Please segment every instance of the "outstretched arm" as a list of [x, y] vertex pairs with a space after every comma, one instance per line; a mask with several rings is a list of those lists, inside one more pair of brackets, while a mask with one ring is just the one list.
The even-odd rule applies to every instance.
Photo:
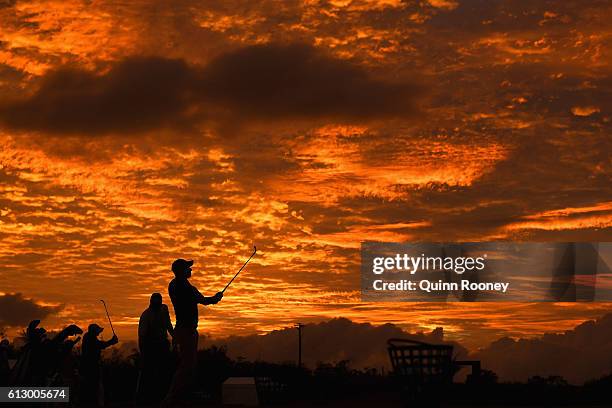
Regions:
[[198, 288], [193, 287], [194, 292], [198, 303], [205, 305], [215, 304], [219, 302], [223, 296], [223, 292], [217, 292], [214, 296], [208, 297], [202, 295], [197, 289]]
[[59, 343], [63, 342], [65, 340], [69, 337], [74, 335], [81, 334], [83, 333], [81, 329], [77, 326], [75, 324], [71, 324], [59, 332], [53, 339], [54, 342]]

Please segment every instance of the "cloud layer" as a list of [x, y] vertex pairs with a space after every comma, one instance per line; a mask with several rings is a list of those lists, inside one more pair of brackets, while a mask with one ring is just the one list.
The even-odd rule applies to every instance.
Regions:
[[168, 127], [190, 127], [202, 121], [246, 121], [253, 120], [280, 121], [292, 119], [363, 120], [401, 117], [407, 119], [413, 114], [418, 87], [410, 82], [378, 79], [358, 65], [332, 56], [311, 46], [303, 44], [266, 44], [242, 48], [220, 55], [203, 67], [190, 65], [184, 60], [155, 57], [131, 57], [113, 64], [100, 73], [82, 69], [66, 67], [51, 71], [42, 77], [37, 89], [27, 98], [0, 105], [0, 121], [7, 129], [37, 131], [53, 134], [71, 134], [90, 135], [116, 133], [131, 133]]
[[[313, 368], [320, 362], [330, 363], [348, 360], [351, 367], [362, 368], [389, 369], [388, 355], [386, 350], [388, 338], [406, 338], [438, 344], [445, 341], [442, 328], [438, 328], [429, 333], [408, 333], [393, 324], [389, 324], [380, 326], [368, 324], [358, 324], [344, 318], [337, 318], [330, 321], [306, 325], [303, 329], [303, 363], [307, 366]], [[295, 363], [297, 354], [297, 330], [293, 328], [288, 328], [282, 330], [274, 331], [263, 336], [253, 336], [231, 337], [220, 344], [226, 346], [229, 354], [232, 358], [242, 357], [253, 361], [258, 360], [282, 363], [287, 362]], [[466, 356], [467, 350], [454, 342], [454, 354], [458, 359]]]
[[[609, 374], [612, 370], [612, 314], [607, 314], [598, 319], [586, 321], [562, 333], [549, 333], [529, 338], [517, 338], [503, 337], [493, 341], [478, 351], [469, 354], [460, 342], [447, 342], [442, 326], [427, 333], [410, 333], [392, 324], [380, 325], [360, 324], [341, 318], [315, 324], [308, 324], [303, 329], [303, 361], [306, 366], [313, 368], [320, 362], [331, 363], [347, 360], [352, 368], [372, 368], [390, 370], [391, 366], [387, 352], [387, 340], [391, 338], [411, 339], [436, 344], [446, 343], [454, 346], [453, 354], [456, 359], [481, 359], [482, 368], [494, 371], [502, 382], [525, 382], [532, 376], [561, 376], [573, 384], [580, 384]], [[241, 357], [251, 361], [296, 362], [297, 354], [297, 329], [287, 328], [259, 336], [235, 336], [222, 341], [212, 341], [216, 344], [226, 346], [229, 355], [235, 358]]]
[[587, 321], [570, 330], [558, 334], [552, 333], [531, 339], [515, 339], [504, 337], [492, 343], [478, 352], [475, 356], [482, 360], [483, 366], [494, 371], [503, 379], [507, 381], [526, 381], [529, 377], [537, 375], [543, 376], [558, 375], [573, 383], [579, 383], [609, 375], [612, 369], [612, 314], [607, 314], [599, 319]]
[[0, 327], [24, 328], [31, 320], [38, 319], [43, 319], [60, 311], [64, 306], [50, 306], [42, 305], [31, 299], [26, 298], [21, 293], [5, 294], [0, 296]]

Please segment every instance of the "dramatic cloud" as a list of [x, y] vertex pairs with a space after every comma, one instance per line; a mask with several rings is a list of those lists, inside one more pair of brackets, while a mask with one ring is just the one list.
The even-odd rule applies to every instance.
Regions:
[[6, 326], [9, 327], [25, 327], [32, 320], [37, 319], [41, 320], [60, 311], [64, 307], [60, 306], [47, 306], [41, 305], [33, 300], [26, 298], [19, 292], [14, 294], [6, 294], [0, 295], [0, 327]]
[[210, 63], [205, 70], [205, 92], [211, 96], [214, 102], [219, 103], [242, 115], [258, 119], [315, 118], [364, 120], [397, 117], [407, 117], [414, 112], [415, 97], [419, 88], [414, 82], [376, 79], [362, 67], [338, 58], [333, 58], [311, 46], [303, 45], [276, 46], [271, 44], [245, 48], [221, 56]]
[[281, 45], [269, 44], [243, 48], [219, 56], [204, 67], [190, 66], [185, 61], [154, 57], [134, 57], [118, 62], [102, 73], [98, 73], [75, 68], [63, 68], [48, 73], [41, 79], [39, 87], [28, 98], [0, 105], [0, 121], [8, 128], [18, 130], [32, 130], [57, 134], [94, 134], [134, 132], [160, 128], [192, 125], [206, 119], [218, 121], [222, 119], [235, 123], [251, 119], [256, 120], [313, 119], [360, 120], [400, 117], [406, 118], [413, 113], [417, 86], [405, 81], [392, 81], [376, 79], [363, 68], [348, 61], [332, 57], [324, 52], [307, 45]]
[[135, 58], [121, 62], [102, 75], [73, 68], [65, 68], [51, 72], [42, 79], [39, 89], [26, 99], [0, 107], [0, 118], [8, 128], [23, 130], [35, 130], [52, 133], [71, 133], [94, 134], [118, 131], [132, 132], [164, 126], [181, 120], [186, 113], [191, 98], [188, 91], [193, 85], [193, 73], [183, 61], [154, 58]]
[[[387, 340], [391, 338], [405, 338], [436, 344], [446, 343], [454, 345], [454, 356], [458, 359], [480, 359], [483, 368], [494, 371], [502, 382], [523, 381], [537, 375], [546, 377], [560, 375], [570, 382], [578, 384], [609, 374], [612, 370], [612, 314], [607, 314], [599, 319], [586, 321], [572, 329], [559, 334], [548, 333], [538, 337], [513, 339], [509, 337], [499, 338], [477, 352], [469, 354], [460, 342], [448, 342], [441, 327], [427, 333], [410, 333], [393, 324], [378, 325], [358, 324], [342, 317], [319, 323], [306, 325], [303, 329], [303, 340], [302, 351], [304, 364], [314, 368], [319, 362], [331, 363], [347, 359], [352, 368], [391, 368], [387, 351]], [[225, 345], [231, 358], [241, 357], [251, 361], [296, 362], [298, 336], [296, 328], [287, 328], [258, 336], [233, 336], [225, 340], [207, 341], [205, 347], [211, 344]]]
[[[387, 350], [387, 341], [391, 338], [405, 338], [438, 344], [445, 342], [442, 329], [438, 328], [429, 333], [409, 333], [392, 324], [379, 325], [359, 324], [344, 318], [337, 318], [330, 321], [306, 325], [303, 329], [303, 342], [302, 351], [304, 364], [310, 367], [314, 367], [320, 362], [338, 362], [342, 360], [348, 360], [351, 367], [360, 368], [369, 367], [379, 369], [384, 366], [388, 371], [390, 365]], [[251, 360], [259, 360], [277, 362], [295, 362], [297, 357], [297, 330], [293, 328], [281, 329], [262, 336], [233, 336], [221, 343], [227, 346], [228, 352], [233, 358], [242, 357]], [[456, 343], [450, 343], [455, 345], [454, 355], [460, 358], [465, 357], [467, 350]]]
[[546, 334], [539, 338], [515, 340], [507, 337], [499, 339], [477, 353], [477, 358], [481, 359], [484, 367], [493, 370], [503, 379], [507, 381], [523, 381], [532, 376], [538, 375], [543, 376], [560, 375], [572, 383], [580, 383], [609, 374], [612, 370], [612, 314], [608, 314], [599, 319], [587, 321], [570, 330], [560, 334]]

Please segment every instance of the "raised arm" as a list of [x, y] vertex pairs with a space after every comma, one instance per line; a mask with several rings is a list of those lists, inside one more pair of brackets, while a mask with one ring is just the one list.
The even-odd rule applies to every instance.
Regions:
[[114, 336], [109, 340], [107, 341], [102, 341], [98, 340], [100, 349], [104, 349], [108, 347], [118, 343], [118, 339], [116, 335], [112, 335]]
[[83, 332], [79, 327], [74, 324], [71, 324], [59, 332], [53, 339], [53, 341], [57, 343], [61, 343], [69, 337], [72, 336], [79, 334], [82, 334]]

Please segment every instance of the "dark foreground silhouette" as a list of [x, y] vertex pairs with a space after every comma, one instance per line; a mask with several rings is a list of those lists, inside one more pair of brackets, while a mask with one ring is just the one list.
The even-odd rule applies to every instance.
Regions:
[[[217, 304], [223, 298], [223, 291], [211, 297], [204, 296], [190, 283], [193, 261], [178, 259], [171, 265], [175, 276], [167, 287], [176, 317], [176, 327], [172, 326], [168, 309], [160, 293], [152, 293], [148, 307], [141, 313], [138, 329], [138, 349], [128, 356], [115, 349], [103, 359], [103, 351], [119, 342], [116, 335], [106, 341], [99, 338], [104, 328], [94, 323], [90, 324], [78, 348], [83, 330], [72, 323], [57, 333], [48, 333], [36, 319], [31, 322], [23, 333], [21, 348], [3, 339], [0, 343], [0, 386], [69, 386], [72, 406], [172, 406], [221, 405], [223, 383], [231, 377], [250, 377], [254, 379], [258, 401], [263, 405], [292, 406], [437, 406], [599, 406], [612, 406], [612, 375], [580, 386], [571, 386], [561, 377], [533, 377], [526, 384], [512, 383], [499, 384], [494, 373], [480, 367], [480, 361], [456, 361], [450, 344], [431, 344], [405, 339], [391, 339], [387, 345], [392, 369], [386, 372], [375, 369], [355, 370], [350, 368], [349, 361], [321, 363], [313, 370], [297, 364], [275, 364], [260, 362], [234, 361], [228, 357], [224, 348], [214, 347], [198, 351], [198, 305]], [[458, 384], [453, 381], [463, 365], [472, 368], [466, 382]]]
[[198, 323], [198, 304], [209, 305], [218, 303], [224, 295], [219, 291], [215, 296], [205, 297], [189, 282], [192, 272], [193, 261], [189, 261], [182, 259], [177, 259], [172, 263], [172, 268], [175, 278], [170, 282], [168, 290], [174, 308], [176, 319], [176, 325], [174, 329], [174, 340], [178, 347], [179, 355], [179, 363], [174, 375], [167, 395], [164, 401], [164, 405], [171, 405], [186, 398], [187, 392], [192, 384], [197, 365], [198, 333], [197, 329]]
[[[610, 406], [612, 399], [609, 392], [612, 382], [612, 375], [580, 386], [569, 385], [561, 377], [532, 377], [528, 383], [498, 383], [493, 373], [484, 371], [485, 379], [478, 382], [452, 383], [440, 388], [434, 386], [426, 387], [421, 401], [408, 403], [403, 390], [404, 383], [397, 376], [374, 369], [352, 370], [347, 360], [331, 364], [320, 363], [315, 369], [300, 368], [295, 364], [277, 364], [233, 360], [228, 357], [224, 348], [212, 347], [197, 352], [197, 367], [189, 400], [182, 403], [186, 406], [220, 406], [222, 402], [222, 384], [229, 377], [255, 377], [260, 403], [265, 406], [328, 406], [367, 407], [437, 406], [448, 407], [471, 406], [551, 406]], [[104, 400], [107, 406], [159, 406], [155, 403], [142, 401], [134, 405], [135, 389], [141, 365], [140, 355], [136, 352], [128, 357], [114, 349], [110, 356], [102, 360], [100, 367], [101, 376], [104, 382]], [[71, 389], [71, 394], [80, 399], [81, 389]], [[20, 353], [9, 346], [9, 356], [14, 357]], [[82, 401], [73, 399], [73, 406], [85, 405]]]
[[138, 343], [140, 355], [140, 368], [136, 388], [136, 400], [140, 403], [153, 403], [161, 401], [168, 391], [168, 386], [173, 370], [173, 358], [168, 335], [174, 338], [174, 329], [171, 323], [168, 307], [163, 303], [161, 294], [153, 293], [150, 300], [150, 305], [141, 315], [138, 328]]
[[[138, 366], [135, 381], [126, 381], [121, 384], [132, 384], [132, 392], [121, 392], [137, 403], [156, 404], [162, 401], [162, 405], [170, 406], [190, 399], [197, 367], [198, 337], [198, 304], [209, 305], [218, 303], [223, 298], [223, 291], [206, 298], [189, 282], [192, 272], [193, 261], [176, 259], [171, 266], [174, 276], [169, 285], [168, 291], [176, 317], [176, 327], [172, 326], [168, 309], [159, 293], [152, 293], [149, 306], [140, 316], [138, 331], [139, 352], [134, 355], [134, 363]], [[114, 388], [108, 383], [124, 375], [106, 376], [102, 364], [102, 351], [118, 343], [120, 339], [113, 333], [111, 340], [105, 341], [98, 338], [104, 329], [96, 323], [90, 324], [82, 340], [80, 357], [72, 349], [81, 339], [82, 329], [73, 324], [51, 337], [44, 328], [38, 327], [41, 321], [35, 320], [28, 325], [23, 337], [24, 345], [18, 351], [5, 340], [0, 345], [0, 385], [37, 386], [69, 386], [71, 390], [71, 401], [77, 404], [103, 406]], [[113, 325], [103, 300], [109, 324]], [[13, 368], [8, 363], [17, 360]], [[167, 335], [172, 338], [172, 349]]]
[[115, 334], [109, 341], [102, 341], [97, 337], [102, 333], [103, 328], [96, 324], [90, 324], [87, 333], [83, 336], [81, 361], [80, 366], [80, 371], [82, 382], [81, 393], [80, 391], [81, 402], [103, 404], [103, 385], [100, 374], [101, 351], [119, 342]]
[[[185, 395], [184, 405], [220, 405], [222, 400], [222, 384], [229, 377], [255, 377], [261, 405], [286, 406], [476, 406], [610, 406], [612, 399], [609, 391], [612, 386], [612, 375], [593, 381], [582, 386], [572, 386], [559, 377], [532, 377], [528, 383], [498, 383], [494, 373], [483, 369], [479, 379], [460, 384], [449, 382], [443, 385], [433, 383], [422, 387], [420, 396], [406, 395], [406, 383], [404, 378], [391, 372], [385, 373], [375, 369], [363, 370], [351, 369], [348, 361], [327, 364], [321, 363], [314, 370], [291, 364], [274, 364], [262, 362], [235, 361], [228, 357], [224, 348], [213, 347], [197, 351], [192, 391]], [[29, 325], [26, 333], [28, 342], [18, 350], [7, 341], [0, 344], [0, 367], [8, 367], [7, 360], [17, 358], [18, 362], [8, 376], [2, 378], [2, 386], [9, 384], [9, 376], [12, 385], [70, 385], [72, 404], [76, 406], [105, 404], [112, 406], [134, 406], [138, 378], [143, 379], [147, 348], [143, 345], [144, 354], [136, 352], [128, 356], [114, 349], [110, 355], [99, 360], [98, 371], [101, 387], [95, 391], [82, 386], [88, 373], [84, 366], [93, 367], [92, 359], [74, 347], [81, 330], [72, 325], [54, 335], [47, 335], [36, 320]], [[137, 402], [136, 406], [159, 406], [152, 393]], [[173, 354], [169, 353], [169, 371], [172, 372], [176, 363]], [[93, 329], [92, 340], [100, 348], [99, 340]], [[164, 392], [157, 392], [157, 398], [161, 398]], [[406, 398], [413, 398], [409, 404]], [[167, 384], [171, 380], [167, 374]]]
[[[101, 353], [103, 349], [118, 343], [118, 339], [115, 335], [108, 341], [103, 341], [98, 338], [104, 328], [94, 323], [89, 325], [88, 330], [83, 337], [81, 348], [80, 358], [73, 351], [74, 346], [81, 340], [82, 329], [73, 324], [66, 327], [58, 333], [51, 335], [43, 328], [39, 326], [40, 320], [32, 320], [22, 336], [24, 344], [19, 350], [4, 341], [0, 352], [1, 386], [68, 386], [74, 396], [72, 400], [82, 404], [104, 405], [104, 390], [101, 378]], [[9, 360], [15, 361], [14, 367], [10, 367]]]

